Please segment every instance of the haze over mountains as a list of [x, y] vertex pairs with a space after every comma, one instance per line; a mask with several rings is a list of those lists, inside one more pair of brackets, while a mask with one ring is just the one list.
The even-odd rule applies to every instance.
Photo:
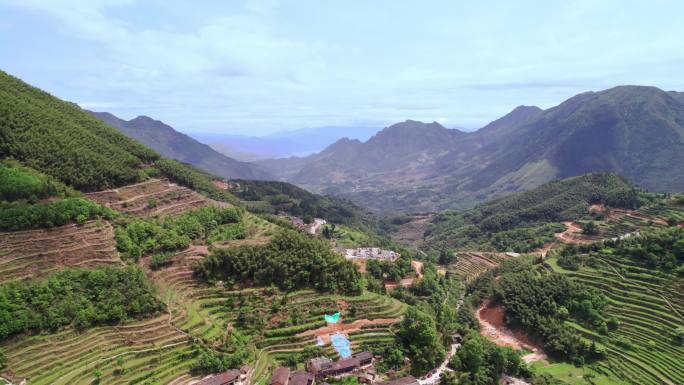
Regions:
[[128, 121], [119, 118], [110, 113], [87, 111], [97, 118], [163, 155], [195, 166], [204, 170], [226, 178], [263, 179], [272, 179], [271, 175], [260, 167], [249, 163], [241, 162], [226, 156], [216, 151], [206, 144], [201, 143], [185, 134], [177, 131], [170, 126], [146, 116], [140, 116]]
[[367, 140], [378, 131], [378, 127], [358, 126], [326, 126], [322, 127], [306, 128], [290, 131], [283, 131], [264, 136], [231, 135], [218, 133], [192, 133], [191, 136], [204, 143], [208, 144], [218, 152], [241, 161], [251, 161], [272, 158], [284, 158], [292, 156], [307, 156], [321, 151], [331, 144], [343, 137], [362, 140]]
[[[612, 171], [649, 190], [666, 192], [684, 190], [684, 168], [671, 166], [684, 163], [684, 93], [666, 92], [654, 87], [622, 86], [603, 91], [579, 94], [546, 111], [534, 106], [520, 106], [499, 119], [474, 132], [446, 128], [436, 122], [426, 123], [410, 120], [387, 127], [365, 141], [345, 138], [340, 139], [320, 152], [306, 156], [241, 162], [225, 155], [161, 122], [143, 116], [126, 121], [107, 113], [92, 113], [97, 117], [164, 155], [227, 178], [287, 181], [317, 193], [342, 197], [378, 212], [429, 212], [470, 207], [477, 203], [513, 192], [530, 189], [552, 180], [597, 171]], [[233, 143], [244, 143], [238, 148], [244, 154], [258, 150], [280, 154], [319, 147], [339, 133], [339, 128], [329, 127], [275, 135], [269, 139], [261, 138], [233, 137]], [[227, 143], [224, 135], [199, 135], [212, 143]], [[362, 138], [368, 135], [369, 128], [357, 128], [351, 132]], [[306, 136], [313, 138], [306, 144]]]
[[423, 123], [409, 120], [386, 128], [365, 142], [343, 139], [330, 146], [320, 153], [306, 157], [256, 162], [280, 178], [317, 192], [348, 198], [356, 203], [382, 212], [397, 211], [436, 211], [451, 208], [462, 208], [507, 193], [529, 189], [551, 180], [596, 171], [613, 171], [647, 189], [655, 191], [675, 191], [684, 189], [684, 168], [671, 166], [684, 163], [684, 99], [681, 93], [663, 91], [654, 87], [622, 86], [599, 92], [586, 92], [571, 98], [557, 106], [546, 110], [522, 106], [479, 130], [471, 133], [446, 128], [437, 123]]

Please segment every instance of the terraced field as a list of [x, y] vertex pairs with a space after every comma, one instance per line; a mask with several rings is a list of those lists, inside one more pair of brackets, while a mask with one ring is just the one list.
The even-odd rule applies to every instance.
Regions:
[[453, 272], [464, 278], [464, 280], [469, 281], [486, 271], [496, 266], [504, 260], [510, 257], [504, 253], [480, 252], [456, 252], [457, 262], [449, 266], [448, 270]]
[[[164, 384], [187, 372], [192, 360], [190, 360], [191, 347], [188, 337], [170, 325], [168, 315], [164, 314], [152, 319], [139, 321], [116, 327], [110, 326], [94, 328], [81, 333], [72, 330], [68, 330], [55, 334], [16, 338], [2, 344], [8, 359], [8, 365], [17, 381], [25, 377], [31, 385], [45, 385], [91, 384], [96, 370], [102, 371], [101, 384], [141, 384], [145, 383]], [[123, 357], [123, 365], [119, 367], [117, 357]]]
[[174, 184], [167, 180], [161, 179], [152, 179], [148, 181], [119, 188], [86, 194], [88, 198], [118, 211], [142, 217], [160, 215], [168, 215], [172, 216], [179, 215], [186, 211], [212, 204], [219, 204], [219, 202], [213, 201], [187, 188]]
[[91, 267], [123, 265], [116, 250], [112, 226], [109, 222], [94, 220], [81, 225], [72, 224], [49, 229], [45, 229], [0, 233], [0, 283], [23, 279], [40, 277], [66, 267]]
[[684, 282], [678, 277], [664, 273], [642, 268], [626, 260], [615, 256], [602, 258], [599, 268], [590, 268], [584, 267], [577, 271], [566, 270], [558, 266], [554, 259], [547, 261], [554, 270], [568, 275], [573, 279], [601, 290], [609, 298], [609, 305], [606, 317], [615, 316], [621, 323], [617, 330], [610, 332], [608, 336], [599, 335], [578, 325], [572, 325], [585, 337], [607, 348], [606, 359], [599, 362], [599, 367], [618, 376], [626, 382], [642, 385], [674, 384], [684, 384], [684, 346], [673, 341], [673, 331], [678, 327], [684, 326]]

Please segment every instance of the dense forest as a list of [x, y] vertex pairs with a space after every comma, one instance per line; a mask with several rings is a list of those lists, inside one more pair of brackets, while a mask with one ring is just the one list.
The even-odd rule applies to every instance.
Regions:
[[196, 268], [197, 275], [203, 279], [212, 281], [223, 280], [230, 286], [234, 284], [275, 285], [286, 291], [309, 287], [322, 291], [328, 291], [344, 293], [359, 293], [362, 288], [360, 276], [353, 265], [331, 249], [329, 243], [292, 230], [283, 230], [272, 239], [268, 244], [255, 246], [243, 246], [227, 249], [217, 249]]
[[325, 218], [329, 223], [344, 224], [364, 229], [377, 230], [377, 224], [371, 213], [346, 200], [333, 197], [314, 194], [289, 183], [272, 181], [232, 180], [240, 186], [232, 192], [241, 199], [247, 201], [256, 201], [265, 202], [266, 206], [250, 206], [251, 211], [274, 214], [281, 212], [302, 218], [308, 223], [314, 218]]
[[50, 197], [66, 197], [79, 195], [76, 191], [68, 187], [54, 178], [23, 166], [13, 160], [2, 160], [0, 163], [0, 202], [23, 201], [31, 203]]
[[0, 286], [0, 341], [14, 334], [31, 331], [54, 331], [68, 325], [81, 328], [93, 325], [118, 322], [129, 318], [153, 314], [161, 309], [155, 290], [140, 268], [131, 266], [124, 268], [105, 268], [94, 270], [77, 269], [61, 271], [42, 281], [25, 281], [8, 283]]
[[76, 105], [62, 101], [7, 74], [0, 71], [0, 158], [12, 157], [25, 165], [50, 175], [77, 189], [90, 191], [137, 182], [144, 178], [139, 166], [159, 159], [157, 154], [84, 112]]
[[552, 240], [555, 232], [564, 231], [561, 221], [578, 219], [588, 214], [590, 204], [600, 203], [610, 207], [637, 208], [641, 203], [645, 194], [615, 174], [607, 173], [593, 173], [552, 182], [526, 192], [516, 194], [480, 205], [463, 212], [447, 212], [436, 215], [425, 234], [426, 239], [424, 248], [428, 250], [451, 249], [488, 248], [492, 250], [526, 252], [538, 247]]

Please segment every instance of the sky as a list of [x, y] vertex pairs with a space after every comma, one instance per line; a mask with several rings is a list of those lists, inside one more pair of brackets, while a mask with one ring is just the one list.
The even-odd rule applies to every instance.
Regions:
[[46, 91], [91, 110], [111, 112], [126, 120], [142, 114], [161, 120], [182, 131], [254, 135], [319, 126], [384, 126], [408, 119], [439, 122], [448, 127], [478, 128], [523, 104], [549, 108], [578, 93], [626, 84], [654, 85], [666, 90], [684, 90], [684, 1], [533, 1], [285, 0], [226, 0], [208, 1], [138, 0], [0, 0], [0, 69]]

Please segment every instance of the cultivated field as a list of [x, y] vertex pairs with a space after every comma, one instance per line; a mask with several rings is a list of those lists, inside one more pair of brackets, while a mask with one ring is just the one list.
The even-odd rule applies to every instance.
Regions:
[[465, 280], [469, 281], [475, 278], [479, 275], [494, 267], [498, 266], [502, 261], [510, 257], [505, 253], [483, 252], [456, 252], [457, 261], [454, 264], [450, 265], [448, 270], [457, 274]]
[[627, 260], [614, 256], [602, 258], [598, 268], [583, 267], [578, 271], [566, 270], [558, 266], [553, 259], [548, 261], [553, 269], [589, 286], [599, 288], [609, 298], [609, 307], [605, 317], [615, 316], [621, 323], [617, 330], [610, 332], [608, 336], [599, 335], [578, 325], [573, 325], [582, 335], [607, 348], [607, 358], [597, 364], [604, 372], [613, 373], [624, 381], [640, 385], [659, 384], [684, 384], [684, 346], [673, 341], [673, 333], [676, 328], [684, 326], [684, 282], [676, 276], [640, 267]]
[[53, 228], [23, 231], [0, 233], [0, 283], [29, 278], [41, 277], [67, 267], [93, 267], [123, 265], [116, 250], [112, 226], [109, 222], [102, 220], [94, 220], [81, 225], [72, 224]]
[[158, 215], [179, 215], [186, 211], [212, 204], [220, 204], [187, 188], [172, 183], [167, 180], [159, 179], [153, 179], [148, 181], [120, 188], [85, 194], [88, 198], [118, 211], [142, 217]]

